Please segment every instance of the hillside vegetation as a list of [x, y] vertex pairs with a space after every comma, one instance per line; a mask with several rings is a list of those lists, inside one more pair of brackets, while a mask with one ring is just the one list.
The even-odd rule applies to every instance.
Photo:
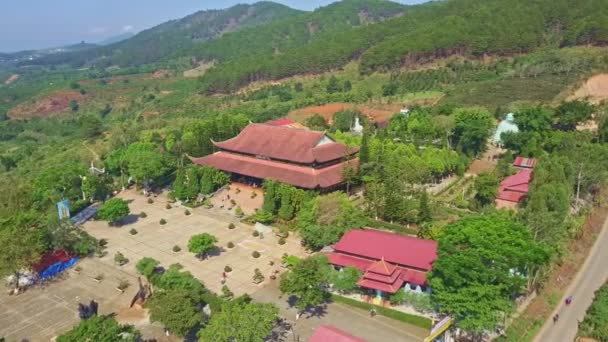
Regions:
[[[302, 46], [272, 54], [253, 56], [247, 53], [231, 57], [207, 73], [202, 80], [202, 89], [208, 92], [230, 92], [252, 81], [264, 79], [278, 79], [298, 74], [316, 73], [340, 67], [353, 59], [361, 58], [360, 72], [366, 74], [376, 71], [389, 70], [456, 54], [477, 57], [493, 54], [509, 55], [528, 52], [541, 47], [560, 47], [584, 44], [602, 45], [608, 42], [608, 7], [603, 0], [559, 0], [555, 1], [543, 0], [491, 0], [485, 1], [461, 0], [440, 2], [433, 2], [409, 8], [406, 14], [397, 18], [363, 28], [357, 28], [322, 37]], [[228, 40], [220, 39], [212, 43], [217, 47], [228, 44]]]
[[283, 5], [265, 1], [250, 5], [244, 4], [236, 5], [227, 9], [200, 11], [178, 20], [172, 20], [139, 33], [132, 38], [102, 47], [71, 53], [49, 55], [31, 62], [26, 62], [22, 64], [37, 64], [42, 65], [69, 64], [73, 66], [80, 66], [90, 63], [100, 66], [118, 65], [123, 66], [135, 66], [155, 62], [178, 51], [189, 50], [196, 44], [220, 37], [226, 33], [265, 24], [277, 20], [296, 15], [302, 12]]

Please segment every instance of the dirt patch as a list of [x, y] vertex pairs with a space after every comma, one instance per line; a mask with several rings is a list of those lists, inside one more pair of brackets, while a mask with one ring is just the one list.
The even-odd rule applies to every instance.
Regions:
[[583, 83], [583, 85], [574, 92], [567, 100], [586, 99], [592, 103], [597, 104], [607, 99], [608, 99], [608, 73], [604, 73], [593, 76]]
[[332, 122], [333, 115], [337, 112], [345, 110], [357, 110], [364, 114], [373, 122], [382, 122], [389, 119], [403, 108], [403, 104], [376, 104], [360, 105], [344, 103], [334, 103], [325, 105], [308, 107], [292, 111], [288, 115], [287, 117], [301, 122], [310, 117], [316, 114], [323, 116], [328, 122]]
[[205, 74], [207, 70], [214, 66], [215, 62], [201, 62], [194, 68], [183, 72], [183, 76], [187, 78], [194, 78], [199, 77]]
[[146, 111], [141, 114], [142, 117], [147, 119], [148, 118], [161, 115], [159, 111]]
[[13, 83], [19, 79], [20, 75], [18, 74], [12, 74], [8, 79], [3, 82], [7, 85]]
[[80, 92], [69, 90], [61, 90], [46, 96], [23, 103], [13, 108], [8, 112], [8, 116], [12, 119], [24, 119], [38, 117], [47, 117], [64, 112], [69, 109], [70, 101], [76, 101], [81, 103], [86, 99], [86, 95], [80, 94]]
[[166, 70], [161, 70], [158, 70], [149, 76], [148, 79], [158, 79], [167, 78], [170, 76], [170, 72]]

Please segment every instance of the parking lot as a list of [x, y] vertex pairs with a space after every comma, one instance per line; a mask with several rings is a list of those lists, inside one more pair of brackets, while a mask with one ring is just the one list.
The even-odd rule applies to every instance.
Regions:
[[[132, 190], [118, 194], [121, 198], [131, 201], [129, 205], [132, 214], [126, 219], [126, 223], [119, 227], [110, 227], [105, 221], [88, 221], [83, 228], [98, 239], [106, 239], [108, 255], [99, 259], [109, 265], [114, 265], [114, 255], [118, 251], [131, 261], [120, 269], [136, 275], [135, 265], [142, 257], [150, 257], [160, 261], [163, 266], [167, 267], [172, 264], [178, 263], [200, 280], [212, 291], [221, 293], [221, 278], [225, 266], [230, 266], [233, 271], [228, 273], [226, 284], [236, 295], [254, 292], [266, 283], [271, 282], [270, 275], [276, 270], [281, 270], [281, 258], [284, 253], [300, 256], [306, 255], [297, 238], [289, 237], [284, 245], [278, 245], [278, 237], [273, 234], [266, 234], [263, 238], [251, 236], [255, 228], [239, 222], [231, 211], [217, 208], [207, 209], [201, 207], [189, 210], [192, 215], [185, 215], [186, 208], [173, 205], [171, 209], [165, 208], [168, 202], [163, 193], [155, 198], [153, 203], [148, 203], [146, 197]], [[205, 232], [217, 236], [219, 251], [205, 260], [200, 260], [188, 251], [187, 244], [191, 236]], [[252, 278], [256, 268], [260, 269], [266, 278], [265, 282], [257, 285], [253, 283]], [[262, 255], [256, 259], [251, 256], [255, 250]], [[177, 245], [182, 250], [174, 253], [172, 249]], [[143, 211], [148, 216], [144, 218], [137, 217]], [[236, 229], [227, 229], [230, 223], [235, 225]], [[136, 229], [137, 235], [130, 234], [130, 229]], [[234, 248], [226, 247], [229, 242], [234, 244]], [[160, 219], [166, 220], [166, 224], [160, 225]]]

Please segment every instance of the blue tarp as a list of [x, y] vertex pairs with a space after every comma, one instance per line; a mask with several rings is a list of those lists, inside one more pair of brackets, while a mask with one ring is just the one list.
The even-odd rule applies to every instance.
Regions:
[[65, 270], [68, 269], [80, 260], [77, 258], [73, 258], [69, 260], [64, 262], [59, 262], [52, 265], [45, 269], [41, 272], [39, 273], [40, 279], [44, 279], [54, 277]]

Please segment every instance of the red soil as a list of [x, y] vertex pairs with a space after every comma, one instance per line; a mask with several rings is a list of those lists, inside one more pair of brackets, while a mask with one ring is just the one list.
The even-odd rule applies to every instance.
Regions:
[[325, 105], [308, 107], [292, 111], [288, 114], [288, 118], [291, 118], [297, 121], [303, 121], [307, 118], [316, 114], [323, 116], [330, 123], [334, 114], [340, 111], [352, 109], [357, 110], [361, 112], [374, 122], [381, 122], [390, 119], [394, 114], [398, 113], [403, 106], [400, 104], [384, 104], [362, 105], [343, 103], [334, 103]]
[[44, 97], [38, 98], [18, 105], [10, 110], [9, 109], [8, 116], [12, 119], [25, 119], [37, 117], [47, 117], [64, 112], [69, 109], [69, 105], [72, 100], [78, 101], [80, 104], [87, 97], [74, 90], [61, 90]]

